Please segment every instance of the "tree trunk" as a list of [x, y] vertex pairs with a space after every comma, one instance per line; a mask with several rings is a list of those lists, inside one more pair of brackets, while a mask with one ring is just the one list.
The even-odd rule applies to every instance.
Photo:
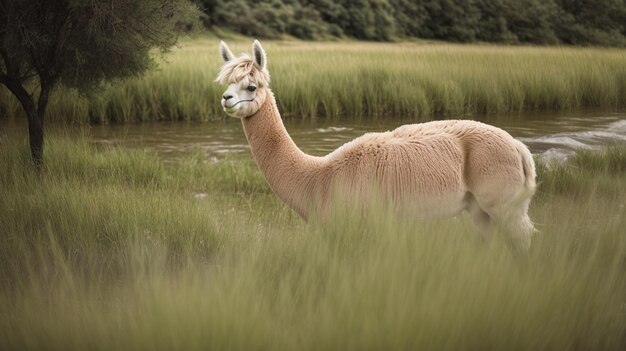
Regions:
[[44, 135], [43, 126], [43, 119], [38, 112], [34, 109], [26, 112], [28, 120], [29, 137], [29, 141], [31, 152], [32, 159], [37, 170], [40, 171], [43, 163], [43, 139]]
[[43, 164], [43, 139], [44, 135], [43, 130], [43, 121], [50, 91], [53, 84], [48, 83], [48, 81], [40, 79], [41, 85], [39, 97], [38, 101], [36, 105], [32, 95], [28, 93], [19, 80], [5, 75], [0, 75], [0, 83], [4, 84], [17, 98], [24, 110], [28, 119], [29, 137], [29, 142], [33, 161], [37, 171], [40, 171]]

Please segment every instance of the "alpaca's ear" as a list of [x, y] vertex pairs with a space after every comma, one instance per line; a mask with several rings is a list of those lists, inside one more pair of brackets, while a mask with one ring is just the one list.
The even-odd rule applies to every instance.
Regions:
[[255, 40], [253, 44], [253, 55], [255, 63], [262, 69], [265, 69], [267, 64], [267, 60], [265, 52], [260, 43], [258, 40]]
[[221, 41], [220, 44], [220, 54], [224, 62], [227, 62], [233, 60], [235, 57], [228, 47], [224, 41]]

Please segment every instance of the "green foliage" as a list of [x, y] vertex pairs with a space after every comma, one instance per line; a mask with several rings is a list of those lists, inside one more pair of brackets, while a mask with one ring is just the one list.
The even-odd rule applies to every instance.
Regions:
[[286, 33], [304, 39], [347, 36], [360, 39], [386, 41], [399, 37], [416, 37], [465, 42], [478, 40], [492, 42], [552, 44], [561, 43], [584, 45], [626, 46], [625, 28], [626, 18], [626, 3], [622, 0], [466, 0], [423, 0], [419, 1], [397, 0], [266, 0], [262, 1], [242, 0], [231, 1], [219, 0], [196, 0], [205, 11], [208, 25], [227, 27], [247, 35], [274, 38]]
[[507, 15], [507, 24], [515, 36], [518, 41], [542, 44], [557, 44], [559, 40], [555, 31], [553, 24], [560, 13], [558, 8], [552, 1], [530, 0], [521, 0], [517, 1], [511, 1], [506, 5]]
[[394, 21], [391, 15], [392, 9], [387, 1], [375, 0], [346, 0], [341, 3], [346, 10], [344, 17], [341, 19], [340, 26], [347, 35], [360, 39], [389, 41], [395, 33]]
[[[261, 178], [249, 161], [205, 164], [197, 154], [179, 165], [164, 165], [150, 153], [113, 148], [99, 149], [79, 138], [55, 132], [47, 140], [49, 152], [43, 173], [36, 175], [29, 166], [26, 145], [13, 136], [0, 135], [0, 194], [0, 349], [133, 350], [176, 349], [199, 350], [440, 349], [588, 349], [619, 350], [623, 347], [626, 243], [623, 198], [615, 195], [626, 188], [625, 172], [603, 171], [604, 165], [617, 165], [626, 153], [621, 145], [609, 152], [623, 156], [607, 161], [604, 153], [584, 152], [602, 161], [587, 169], [589, 182], [572, 182], [579, 197], [545, 186], [562, 179], [559, 173], [541, 167], [540, 192], [531, 205], [531, 215], [540, 229], [527, 256], [517, 257], [497, 238], [483, 243], [467, 218], [430, 223], [401, 218], [382, 208], [363, 217], [347, 207], [325, 223], [303, 222], [263, 187], [251, 186]], [[602, 181], [615, 189], [611, 195], [596, 190]]]
[[18, 100], [28, 120], [30, 148], [34, 164], [38, 169], [43, 161], [44, 119], [51, 91], [60, 84], [85, 94], [106, 81], [138, 75], [155, 66], [153, 50], [164, 52], [176, 42], [180, 27], [188, 28], [196, 13], [195, 9], [189, 1], [165, 0], [118, 0], [106, 1], [92, 0], [86, 1], [64, 0], [55, 1], [37, 0], [3, 0], [0, 4], [0, 81]]
[[310, 6], [304, 6], [296, 9], [292, 18], [288, 25], [288, 33], [296, 37], [310, 40], [324, 37], [329, 29], [327, 24], [321, 20], [320, 13]]
[[186, 1], [150, 1], [116, 0], [112, 2], [94, 1], [26, 1], [4, 0], [2, 4], [2, 24], [0, 32], [0, 49], [4, 74], [24, 81], [35, 74], [40, 80], [55, 82], [59, 80], [66, 86], [79, 88], [83, 90], [96, 86], [104, 80], [137, 75], [154, 66], [154, 61], [150, 53], [154, 48], [164, 52], [175, 43], [180, 33], [176, 28], [184, 21], [193, 22], [193, 9]]
[[430, 38], [442, 39], [456, 41], [475, 41], [477, 32], [475, 28], [480, 17], [480, 14], [473, 0], [468, 1], [460, 0], [428, 0], [424, 1], [429, 17], [425, 24], [423, 32], [425, 37]]
[[393, 16], [396, 22], [396, 29], [399, 36], [406, 37], [418, 37], [423, 35], [423, 28], [428, 19], [428, 13], [423, 3], [409, 0], [389, 0], [390, 4], [393, 10]]
[[198, 5], [205, 11], [206, 17], [204, 23], [208, 26], [220, 26], [229, 28], [246, 35], [265, 38], [277, 38], [284, 34], [289, 34], [299, 38], [308, 39], [318, 39], [334, 35], [341, 35], [337, 32], [338, 28], [322, 20], [322, 15], [313, 5], [306, 2], [271, 0], [258, 1], [240, 0], [231, 1], [221, 0], [197, 0]]
[[563, 10], [563, 12], [558, 20], [561, 27], [562, 33], [561, 38], [563, 42], [574, 44], [589, 44], [622, 46], [626, 45], [626, 3], [622, 0], [558, 0], [557, 2]]
[[512, 28], [509, 28], [509, 19], [507, 6], [510, 2], [506, 0], [476, 0], [476, 5], [480, 12], [480, 18], [477, 23], [476, 28], [476, 39], [481, 41], [492, 42], [499, 42], [510, 43], [517, 42], [517, 36], [512, 32]]

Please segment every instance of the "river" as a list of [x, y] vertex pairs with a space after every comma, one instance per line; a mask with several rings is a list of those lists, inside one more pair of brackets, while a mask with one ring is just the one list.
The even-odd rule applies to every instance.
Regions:
[[[223, 121], [203, 122], [156, 122], [103, 125], [96, 125], [89, 127], [88, 136], [94, 143], [118, 145], [135, 148], [143, 148], [155, 151], [164, 161], [170, 163], [199, 150], [204, 153], [208, 161], [218, 160], [227, 155], [235, 157], [249, 157], [250, 152], [239, 120], [226, 117]], [[483, 116], [477, 119], [504, 129], [527, 145], [533, 153], [543, 158], [553, 158], [564, 159], [578, 148], [594, 148], [613, 142], [626, 142], [626, 112], [569, 112], [551, 113], [544, 112], [513, 115]], [[308, 120], [290, 119], [285, 120], [286, 128], [298, 146], [306, 152], [315, 155], [321, 156], [364, 133], [391, 130], [403, 124], [416, 123], [415, 119], [364, 119], [346, 118], [339, 120], [321, 118]], [[0, 130], [22, 129], [26, 133], [26, 125], [24, 121], [14, 121], [0, 120]]]

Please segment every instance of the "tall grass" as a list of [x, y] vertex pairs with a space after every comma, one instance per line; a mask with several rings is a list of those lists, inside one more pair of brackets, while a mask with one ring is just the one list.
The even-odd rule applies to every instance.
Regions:
[[[574, 157], [569, 165], [540, 166], [540, 188], [531, 209], [540, 230], [527, 257], [516, 256], [499, 240], [483, 243], [466, 218], [423, 224], [381, 210], [364, 218], [346, 209], [327, 224], [305, 223], [275, 199], [251, 163], [243, 161], [206, 163], [197, 155], [178, 164], [165, 166], [152, 153], [90, 146], [84, 138], [54, 133], [47, 139], [47, 164], [41, 176], [31, 173], [27, 146], [10, 137], [0, 137], [0, 291], [0, 349], [133, 349], [212, 349], [265, 350], [298, 349], [621, 349], [624, 344], [626, 277], [624, 270], [626, 255], [624, 200], [626, 178], [622, 168], [626, 148], [617, 146], [607, 153], [584, 153]], [[569, 189], [556, 187], [565, 180]]]
[[[269, 68], [273, 78], [272, 86], [284, 116], [303, 118], [319, 116], [335, 117], [344, 115], [368, 117], [387, 116], [442, 116], [466, 114], [483, 114], [532, 110], [563, 110], [583, 108], [626, 108], [626, 52], [622, 49], [555, 47], [521, 47], [427, 43], [403, 43], [391, 44], [346, 42], [324, 43], [269, 41], [263, 43], [269, 56]], [[124, 121], [165, 120], [210, 120], [224, 117], [219, 101], [224, 88], [212, 82], [221, 63], [217, 50], [218, 42], [213, 39], [185, 40], [160, 66], [158, 71], [111, 85], [89, 99], [80, 97], [74, 91], [58, 90], [51, 98], [48, 119], [100, 123]], [[20, 107], [5, 89], [0, 89], [0, 115], [16, 116], [21, 114]], [[235, 52], [250, 51], [250, 41], [230, 43]]]

